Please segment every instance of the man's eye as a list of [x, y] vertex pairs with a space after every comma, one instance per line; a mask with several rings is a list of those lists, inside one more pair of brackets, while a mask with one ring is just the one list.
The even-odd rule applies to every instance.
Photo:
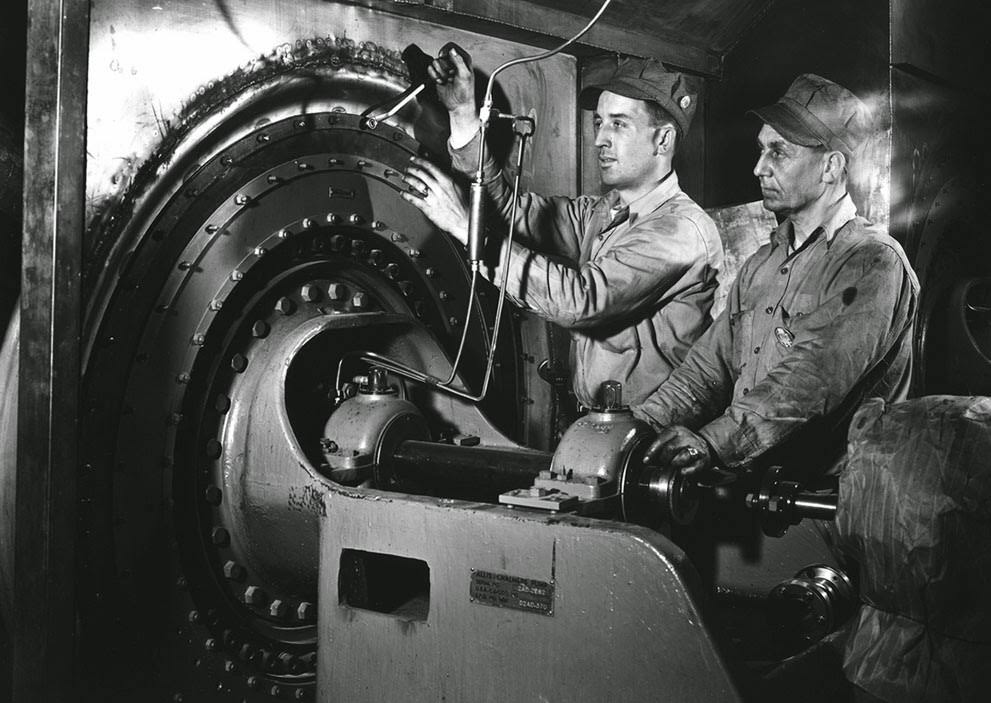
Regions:
[[593, 120], [593, 126], [597, 129], [601, 126], [602, 122], [602, 120], [598, 118], [597, 118]]
[[613, 121], [612, 126], [615, 128], [620, 129], [625, 127], [626, 125], [624, 122], [620, 121], [616, 120], [618, 121]]

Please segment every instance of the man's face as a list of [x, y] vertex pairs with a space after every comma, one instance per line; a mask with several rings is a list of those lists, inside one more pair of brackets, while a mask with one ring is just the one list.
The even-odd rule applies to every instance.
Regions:
[[658, 126], [652, 125], [644, 102], [603, 90], [599, 97], [594, 117], [595, 133], [595, 144], [598, 149], [598, 158], [602, 184], [619, 189], [636, 189], [655, 180], [658, 167], [658, 158], [655, 140], [658, 134]]
[[766, 123], [760, 131], [757, 138], [760, 153], [753, 171], [760, 184], [764, 207], [774, 213], [786, 216], [799, 212], [823, 195], [825, 185], [822, 180], [825, 152], [789, 142], [772, 127]]

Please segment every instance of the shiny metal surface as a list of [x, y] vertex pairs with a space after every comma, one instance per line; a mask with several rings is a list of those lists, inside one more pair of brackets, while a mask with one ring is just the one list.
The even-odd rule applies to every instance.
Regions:
[[648, 424], [634, 417], [627, 407], [601, 411], [593, 410], [573, 423], [565, 433], [554, 454], [550, 471], [577, 479], [586, 476], [598, 478], [603, 484], [614, 482], [637, 449], [646, 449], [645, 443], [656, 435]]

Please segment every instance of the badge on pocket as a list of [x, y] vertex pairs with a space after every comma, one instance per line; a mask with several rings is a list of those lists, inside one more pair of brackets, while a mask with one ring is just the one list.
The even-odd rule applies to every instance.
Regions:
[[794, 335], [791, 331], [784, 327], [779, 326], [774, 329], [775, 337], [780, 345], [787, 349], [793, 347]]

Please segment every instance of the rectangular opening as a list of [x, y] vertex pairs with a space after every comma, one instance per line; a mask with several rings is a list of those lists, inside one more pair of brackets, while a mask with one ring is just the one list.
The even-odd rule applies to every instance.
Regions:
[[429, 610], [430, 582], [429, 566], [424, 561], [391, 554], [370, 552], [361, 550], [345, 549], [341, 553], [338, 583], [340, 604], [390, 615], [401, 619], [426, 621]]

